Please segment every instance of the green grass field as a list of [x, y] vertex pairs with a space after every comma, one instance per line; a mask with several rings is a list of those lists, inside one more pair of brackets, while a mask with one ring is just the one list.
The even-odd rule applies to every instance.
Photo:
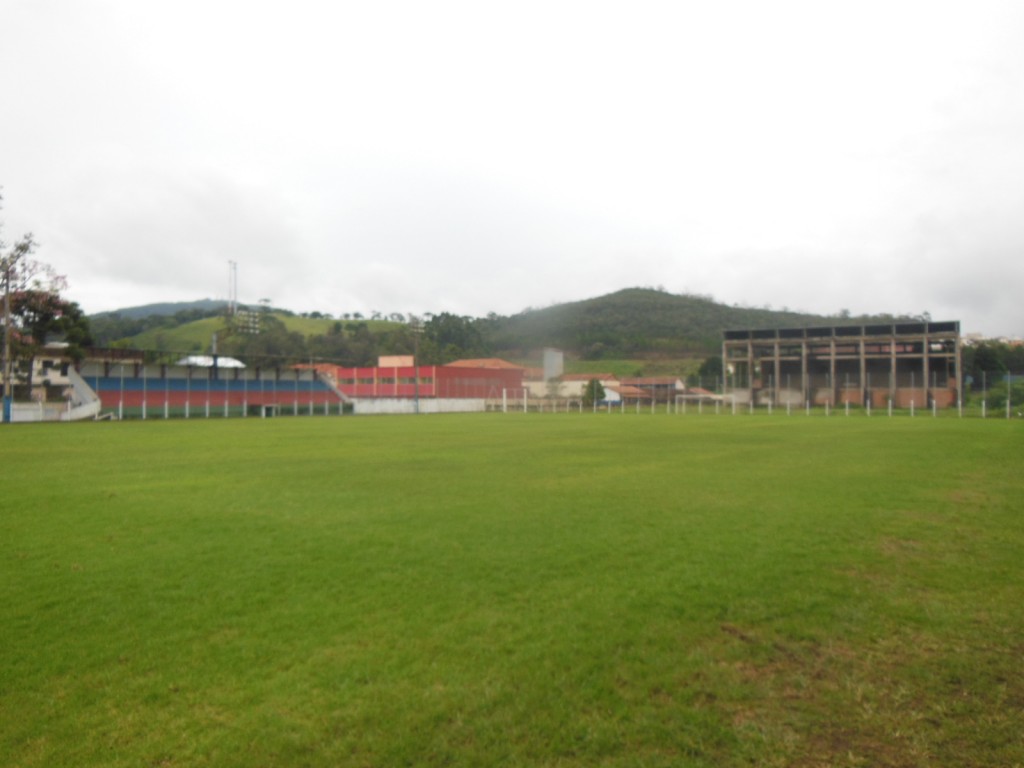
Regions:
[[1012, 420], [480, 414], [460, 416], [248, 419], [7, 426], [0, 430], [3, 483], [0, 513], [0, 762], [6, 766], [962, 766], [1024, 765], [1024, 423]]

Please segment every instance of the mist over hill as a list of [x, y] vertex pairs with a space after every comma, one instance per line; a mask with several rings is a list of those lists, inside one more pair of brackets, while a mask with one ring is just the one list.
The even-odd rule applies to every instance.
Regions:
[[491, 341], [497, 349], [522, 351], [548, 345], [570, 350], [587, 359], [636, 355], [698, 355], [719, 350], [723, 329], [743, 328], [802, 327], [813, 325], [851, 323], [867, 319], [851, 317], [843, 312], [831, 317], [784, 310], [736, 307], [719, 303], [707, 296], [679, 295], [651, 288], [628, 288], [605, 296], [539, 309], [532, 309], [511, 317], [491, 318]]

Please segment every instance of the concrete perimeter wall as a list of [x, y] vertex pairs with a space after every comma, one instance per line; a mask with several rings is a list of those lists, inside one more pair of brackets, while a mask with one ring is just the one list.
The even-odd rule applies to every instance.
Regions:
[[[413, 414], [417, 412], [416, 400], [403, 398], [358, 398], [353, 401], [354, 414], [359, 415], [386, 414]], [[420, 398], [418, 412], [422, 414], [431, 413], [484, 412], [486, 401], [482, 398], [477, 399], [469, 398]]]

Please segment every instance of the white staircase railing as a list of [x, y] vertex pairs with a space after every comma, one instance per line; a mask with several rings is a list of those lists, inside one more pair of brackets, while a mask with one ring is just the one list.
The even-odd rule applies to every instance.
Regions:
[[318, 369], [314, 369], [314, 375], [342, 400], [342, 402], [349, 403], [353, 402], [349, 396], [341, 390], [334, 375], [323, 370]]
[[102, 406], [100, 397], [74, 369], [69, 367], [68, 372], [68, 378], [71, 384], [72, 394], [68, 408], [60, 420], [70, 421], [98, 417]]

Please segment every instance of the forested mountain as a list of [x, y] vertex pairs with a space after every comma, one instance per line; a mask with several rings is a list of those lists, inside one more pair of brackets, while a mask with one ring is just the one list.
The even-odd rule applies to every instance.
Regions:
[[504, 356], [514, 359], [531, 359], [546, 345], [563, 349], [569, 356], [589, 360], [636, 358], [701, 358], [719, 351], [723, 329], [834, 324], [857, 321], [843, 313], [828, 317], [785, 311], [727, 306], [704, 296], [676, 295], [650, 288], [630, 288], [597, 298], [525, 311], [512, 316], [464, 317], [445, 312], [427, 317], [421, 334], [415, 335], [407, 324], [387, 321], [337, 320], [318, 312], [302, 318], [283, 310], [261, 309], [263, 325], [259, 338], [229, 331], [227, 319], [213, 320], [223, 314], [224, 302], [200, 302], [188, 305], [155, 305], [148, 315], [142, 307], [90, 317], [97, 343], [168, 352], [207, 351], [215, 326], [222, 327], [220, 351], [227, 354], [275, 356], [297, 360], [314, 358], [335, 360], [346, 365], [371, 365], [379, 354], [419, 353], [422, 363], [444, 363], [460, 357]]
[[853, 322], [857, 321], [844, 312], [830, 317], [781, 310], [742, 308], [718, 303], [709, 297], [673, 294], [649, 288], [630, 288], [597, 298], [528, 311], [509, 317], [492, 317], [485, 322], [486, 334], [494, 348], [501, 350], [527, 350], [544, 346], [553, 346], [572, 351], [586, 359], [614, 358], [656, 354], [697, 356], [719, 350], [724, 329], [792, 327]]
[[114, 311], [98, 313], [90, 317], [94, 319], [117, 315], [123, 318], [138, 319], [153, 316], [168, 316], [195, 310], [203, 312], [213, 312], [222, 311], [226, 306], [225, 300], [203, 299], [189, 302], [162, 302], [123, 308]]

